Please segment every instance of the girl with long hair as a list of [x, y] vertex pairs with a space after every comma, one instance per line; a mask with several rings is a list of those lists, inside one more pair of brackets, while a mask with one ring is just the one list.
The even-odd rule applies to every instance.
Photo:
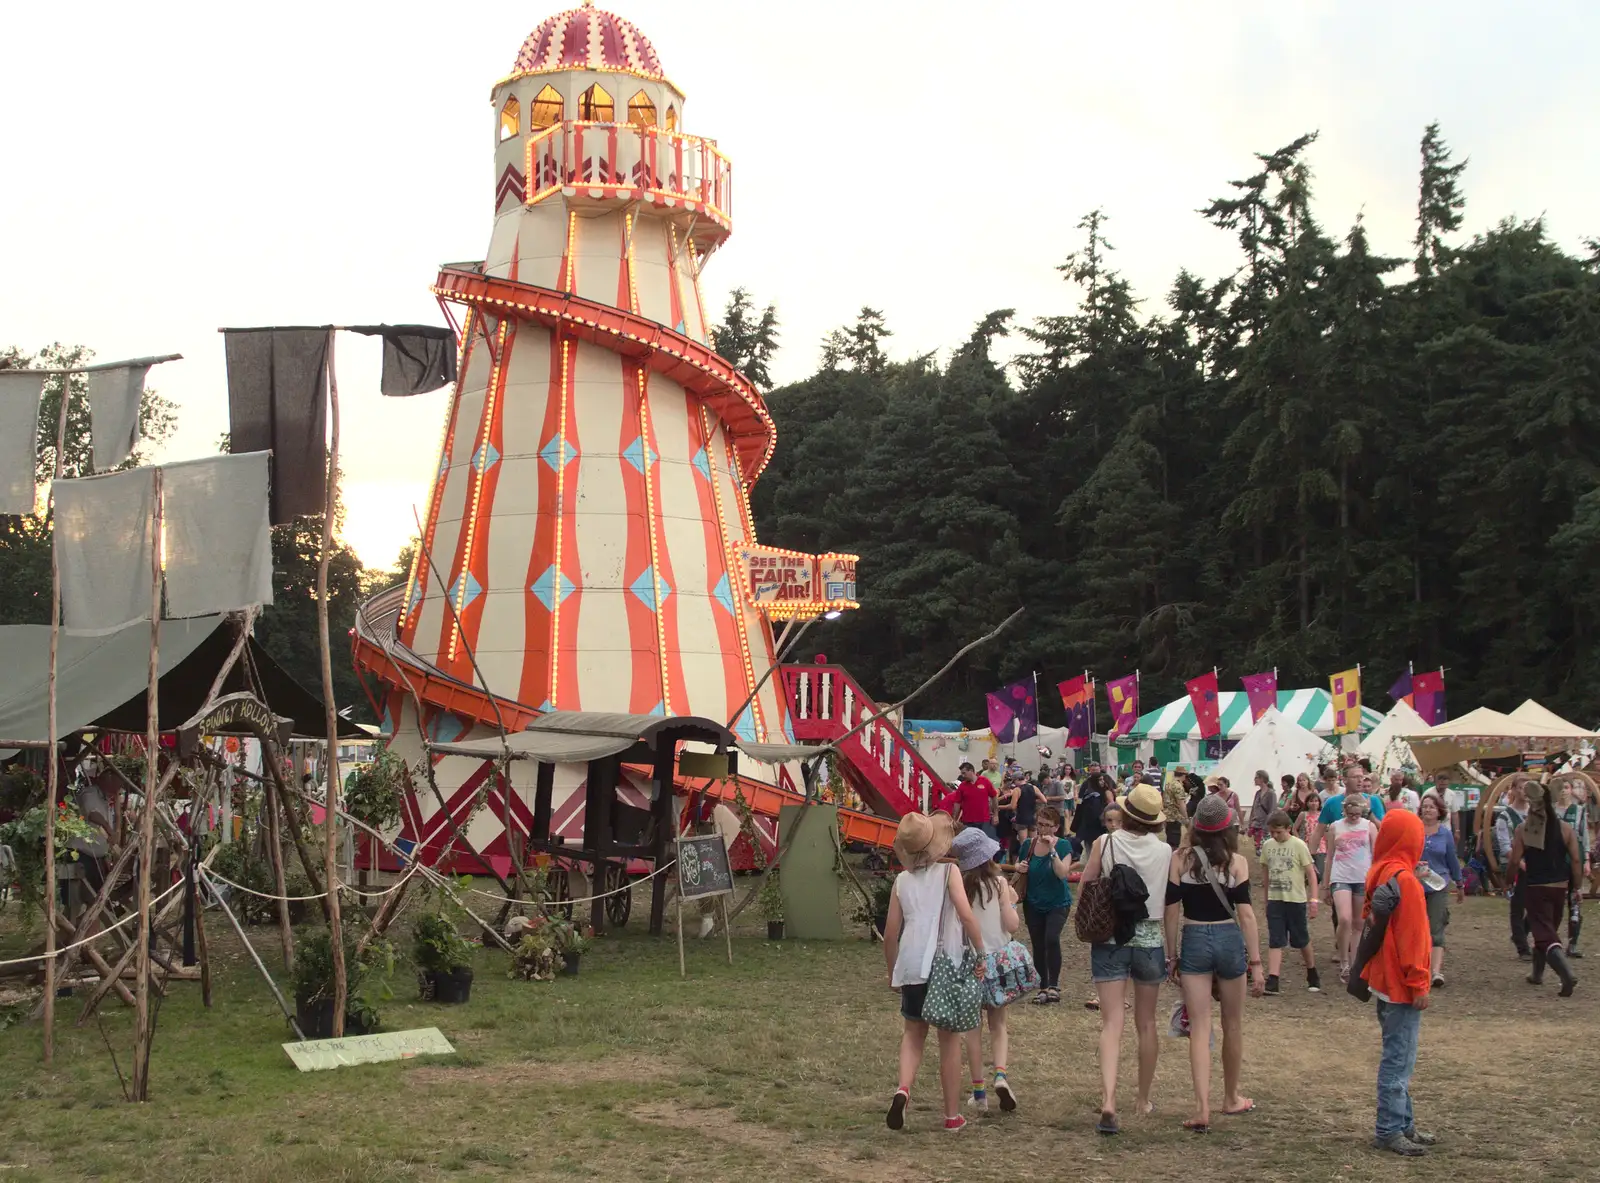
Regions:
[[1445, 930], [1449, 922], [1449, 895], [1452, 890], [1458, 903], [1463, 899], [1463, 872], [1458, 856], [1454, 834], [1447, 822], [1448, 814], [1445, 802], [1432, 790], [1423, 795], [1417, 812], [1424, 827], [1423, 860], [1442, 883], [1437, 886], [1424, 881], [1425, 895], [1431, 942], [1431, 985], [1435, 990], [1445, 985], [1442, 971], [1445, 953]]
[[1165, 897], [1166, 945], [1181, 950], [1169, 972], [1181, 985], [1190, 1024], [1190, 1059], [1195, 1101], [1195, 1114], [1182, 1125], [1195, 1134], [1210, 1131], [1211, 1024], [1212, 990], [1215, 982], [1221, 1010], [1225, 1116], [1240, 1116], [1255, 1109], [1253, 1100], [1239, 1092], [1243, 1045], [1242, 1025], [1247, 967], [1252, 995], [1260, 997], [1266, 988], [1257, 922], [1250, 900], [1250, 878], [1247, 860], [1236, 851], [1236, 821], [1232, 810], [1222, 796], [1212, 793], [1201, 803], [1194, 820], [1191, 847], [1178, 851], [1171, 861]]
[[1365, 797], [1358, 794], [1346, 794], [1343, 799], [1343, 817], [1326, 827], [1329, 871], [1325, 880], [1335, 915], [1336, 935], [1336, 962], [1342, 982], [1348, 982], [1349, 965], [1354, 955], [1360, 927], [1355, 922], [1363, 915], [1365, 875], [1370, 868], [1378, 829], [1366, 816], [1367, 805]]
[[[1020, 925], [1016, 893], [1002, 875], [994, 857], [1001, 851], [999, 843], [970, 827], [956, 836], [952, 848], [968, 899], [983, 937], [978, 951], [983, 958], [1002, 951]], [[987, 1018], [993, 1062], [993, 1088], [1003, 1112], [1016, 1110], [1016, 1098], [1007, 1078], [1008, 1035], [1005, 1008], [985, 1005], [982, 1012]], [[978, 1111], [988, 1109], [985, 1068], [982, 1053], [982, 1024], [964, 1035], [972, 1087], [971, 1106]]]

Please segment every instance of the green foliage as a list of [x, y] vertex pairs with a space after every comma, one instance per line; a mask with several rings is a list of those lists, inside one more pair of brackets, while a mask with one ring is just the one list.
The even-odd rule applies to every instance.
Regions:
[[[345, 962], [347, 981], [347, 1016], [357, 1019], [370, 1030], [378, 1027], [380, 1016], [376, 1006], [394, 997], [389, 982], [395, 966], [396, 954], [392, 942], [374, 938], [357, 956], [357, 939], [349, 924], [344, 927]], [[334, 988], [332, 943], [328, 929], [321, 928], [297, 942], [292, 980], [297, 1002], [314, 1003], [332, 997]]]
[[19, 764], [0, 770], [0, 813], [14, 815], [23, 813], [43, 803], [47, 792], [47, 786], [44, 777], [30, 768]]
[[438, 911], [419, 916], [413, 930], [412, 961], [419, 970], [425, 973], [448, 974], [472, 966], [473, 946], [461, 937], [452, 920]]
[[[41, 803], [9, 821], [0, 824], [0, 845], [9, 846], [13, 853], [20, 899], [28, 922], [42, 909], [45, 898], [45, 832], [48, 804]], [[77, 861], [80, 853], [69, 844], [76, 839], [87, 839], [102, 833], [98, 827], [85, 819], [70, 804], [62, 803], [56, 807], [53, 848], [55, 861]]]
[[[767, 396], [782, 443], [752, 498], [763, 541], [804, 551], [845, 550], [861, 554], [860, 611], [809, 632], [793, 659], [826, 651], [885, 701], [909, 692], [959, 647], [1023, 604], [1022, 625], [970, 657], [915, 704], [917, 715], [981, 720], [982, 692], [1035, 669], [1046, 683], [1087, 668], [1103, 679], [1139, 670], [1147, 707], [1181, 694], [1183, 680], [1218, 663], [1226, 678], [1277, 666], [1282, 686], [1324, 686], [1329, 672], [1362, 662], [1373, 702], [1398, 669], [1448, 667], [1452, 706], [1509, 708], [1530, 694], [1571, 717], [1600, 717], [1600, 584], [1587, 576], [1600, 557], [1600, 242], [1576, 256], [1554, 243], [1542, 222], [1506, 221], [1463, 243], [1463, 170], [1435, 124], [1423, 133], [1412, 268], [1373, 243], [1361, 221], [1334, 235], [1314, 217], [1313, 132], [1262, 154], [1200, 214], [1238, 245], [1238, 269], [1215, 281], [1180, 271], [1160, 306], [1145, 309], [1115, 267], [1107, 213], [1095, 209], [1078, 223], [1083, 243], [1059, 268], [1073, 295], [1064, 309], [1022, 328], [1027, 351], [1004, 370], [989, 359], [1010, 314], [990, 313], [941, 365], [933, 357], [889, 360], [883, 316], [872, 308], [825, 339], [820, 371]], [[1058, 725], [1062, 708], [1047, 690], [1042, 721]]]
[[404, 761], [385, 744], [377, 747], [373, 761], [367, 765], [352, 771], [347, 778], [343, 790], [342, 808], [352, 816], [376, 829], [385, 830], [399, 822], [403, 798], [410, 783], [408, 769]]
[[784, 909], [780, 883], [780, 870], [775, 866], [767, 870], [756, 901], [760, 915], [768, 922], [784, 920]]
[[593, 947], [593, 930], [577, 925], [558, 910], [549, 913], [537, 912], [531, 916], [513, 948], [508, 976], [514, 979], [550, 981], [555, 977], [561, 957], [566, 954], [582, 954]]
[[771, 385], [768, 366], [778, 347], [779, 328], [775, 305], [769, 304], [757, 316], [748, 291], [740, 286], [732, 291], [725, 309], [722, 322], [712, 329], [712, 343], [718, 353], [760, 388], [765, 389]]

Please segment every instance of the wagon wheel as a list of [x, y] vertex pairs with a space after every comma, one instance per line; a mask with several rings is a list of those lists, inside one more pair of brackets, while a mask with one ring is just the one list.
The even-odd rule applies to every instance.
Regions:
[[563, 903], [561, 901], [571, 901], [573, 897], [569, 869], [559, 866], [552, 869], [548, 879], [552, 904], [552, 911], [558, 912], [569, 921], [573, 918], [574, 905], [569, 902]]
[[1504, 869], [1500, 864], [1495, 852], [1492, 832], [1494, 811], [1504, 793], [1517, 778], [1527, 776], [1522, 772], [1512, 772], [1496, 779], [1482, 795], [1478, 809], [1475, 830], [1486, 865], [1496, 874], [1502, 874]]
[[608, 895], [605, 901], [605, 913], [608, 923], [611, 927], [620, 929], [626, 925], [631, 913], [632, 890], [618, 890], [630, 882], [624, 865], [607, 864], [604, 874], [604, 890], [608, 892], [616, 891], [615, 895]]

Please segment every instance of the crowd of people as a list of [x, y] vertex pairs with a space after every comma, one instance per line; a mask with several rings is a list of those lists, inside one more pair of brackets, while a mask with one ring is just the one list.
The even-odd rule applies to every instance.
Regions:
[[[929, 988], [953, 990], [934, 962], [970, 945], [979, 976], [1025, 927], [1038, 980], [1030, 1001], [1042, 1006], [1060, 1003], [1064, 932], [1077, 896], [1080, 939], [1086, 910], [1115, 916], [1088, 944], [1093, 995], [1084, 1003], [1100, 1017], [1101, 1102], [1095, 1128], [1108, 1136], [1121, 1132], [1117, 1094], [1122, 1037], [1130, 1013], [1137, 1033], [1137, 1114], [1148, 1117], [1159, 1050], [1158, 992], [1165, 981], [1180, 989], [1167, 1029], [1188, 1039], [1194, 1102], [1183, 1128], [1204, 1135], [1216, 1113], [1240, 1117], [1256, 1107], [1242, 1089], [1245, 997], [1282, 993], [1284, 950], [1299, 952], [1308, 991], [1323, 990], [1310, 924], [1326, 906], [1333, 925], [1332, 968], [1349, 993], [1375, 1002], [1382, 1042], [1373, 1146], [1407, 1156], [1424, 1155], [1434, 1139], [1416, 1127], [1409, 1094], [1423, 1010], [1442, 987], [1450, 906], [1470, 886], [1508, 898], [1512, 940], [1537, 986], [1552, 971], [1566, 997], [1574, 991], [1584, 878], [1596, 876], [1594, 849], [1600, 820], [1587, 782], [1533, 772], [1512, 776], [1483, 834], [1444, 772], [1422, 787], [1401, 771], [1380, 788], [1364, 760], [1277, 780], [1257, 771], [1248, 810], [1226, 779], [1134, 763], [1125, 775], [1090, 762], [1080, 773], [1064, 762], [1030, 773], [1011, 759], [967, 764], [935, 812], [904, 817], [894, 846], [900, 864], [885, 940], [891, 986], [899, 992], [904, 1023], [898, 1085], [887, 1116], [890, 1128], [901, 1129], [930, 1025], [924, 1016]], [[980, 1027], [949, 1031], [945, 999], [935, 996], [945, 1129], [963, 1129], [961, 1053], [970, 1065], [968, 1106], [986, 1110], [992, 1092], [1005, 1112], [1018, 1107], [1005, 1065], [1009, 1048], [1004, 1005], [984, 1005], [991, 1059], [986, 1069]], [[1220, 1013], [1223, 1095], [1217, 1110], [1210, 1096], [1213, 1008]], [[1265, 903], [1267, 947], [1263, 958], [1255, 906]], [[1252, 899], [1251, 846], [1260, 871], [1259, 895]]]

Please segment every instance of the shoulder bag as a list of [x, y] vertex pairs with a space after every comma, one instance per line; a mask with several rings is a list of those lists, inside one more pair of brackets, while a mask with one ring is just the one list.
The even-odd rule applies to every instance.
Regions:
[[944, 920], [949, 898], [947, 871], [935, 935], [936, 949], [931, 966], [922, 1013], [923, 1020], [940, 1029], [959, 1032], [971, 1031], [978, 1027], [981, 1020], [982, 994], [982, 960], [964, 936], [960, 964], [955, 963], [938, 942], [942, 942]]
[[1098, 877], [1080, 886], [1077, 909], [1074, 918], [1075, 932], [1080, 941], [1091, 945], [1111, 942], [1115, 932], [1116, 914], [1112, 898], [1109, 872], [1114, 865], [1113, 835], [1107, 834], [1102, 852], [1102, 863]]

